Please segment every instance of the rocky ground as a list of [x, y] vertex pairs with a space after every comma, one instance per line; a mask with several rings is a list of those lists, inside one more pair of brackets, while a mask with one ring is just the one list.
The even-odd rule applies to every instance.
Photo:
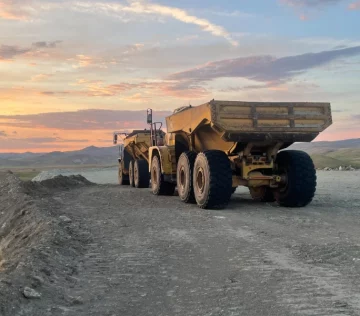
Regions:
[[[7, 173], [0, 175], [0, 316], [33, 315], [157, 315], [212, 315], [360, 315], [360, 195], [360, 172], [318, 171], [319, 183], [316, 198], [310, 206], [300, 209], [279, 208], [275, 203], [264, 204], [252, 201], [246, 189], [237, 189], [227, 210], [218, 211], [200, 210], [195, 206], [181, 203], [178, 197], [155, 197], [146, 189], [137, 189], [110, 184], [93, 184], [80, 177], [58, 177], [38, 183], [21, 183], [14, 175]], [[105, 178], [98, 175], [101, 183]]]

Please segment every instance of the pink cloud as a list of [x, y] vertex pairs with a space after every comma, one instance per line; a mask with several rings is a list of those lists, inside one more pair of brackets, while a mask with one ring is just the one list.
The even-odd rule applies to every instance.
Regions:
[[356, 2], [351, 3], [348, 8], [351, 10], [359, 10], [360, 8], [360, 1], [356, 1]]
[[0, 3], [0, 18], [4, 19], [13, 20], [18, 20], [25, 21], [29, 19], [34, 12], [33, 8], [31, 6], [32, 1], [30, 0], [2, 0]]

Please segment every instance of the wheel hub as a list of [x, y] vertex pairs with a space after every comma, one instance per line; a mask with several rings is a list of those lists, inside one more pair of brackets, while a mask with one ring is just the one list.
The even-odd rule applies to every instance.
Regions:
[[196, 183], [198, 188], [201, 193], [204, 191], [205, 181], [204, 172], [202, 168], [200, 168], [197, 170]]
[[153, 167], [152, 171], [152, 175], [151, 180], [153, 184], [154, 182], [154, 185], [157, 185], [157, 173], [156, 168]]
[[134, 175], [135, 181], [137, 179], [138, 175], [138, 171], [135, 165], [134, 170]]
[[180, 185], [183, 190], [185, 187], [186, 178], [185, 174], [184, 167], [181, 167], [180, 172]]

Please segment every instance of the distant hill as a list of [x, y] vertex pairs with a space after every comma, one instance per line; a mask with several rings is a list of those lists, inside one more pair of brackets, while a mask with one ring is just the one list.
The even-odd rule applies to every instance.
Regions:
[[[99, 147], [91, 146], [81, 150], [65, 152], [59, 152], [59, 151], [42, 154], [36, 153], [20, 153], [22, 154], [12, 153], [0, 154], [0, 168], [17, 167], [32, 167], [36, 168], [58, 166], [74, 166], [94, 165], [98, 166], [105, 165], [116, 165], [119, 152], [119, 146], [105, 147]], [[311, 155], [317, 168], [323, 168], [328, 167], [333, 168], [341, 166], [352, 166], [360, 169], [360, 139], [348, 139], [348, 140], [325, 142], [299, 143], [294, 144], [288, 148], [306, 151]]]
[[317, 168], [323, 168], [327, 167], [334, 168], [342, 166], [348, 166], [350, 165], [357, 168], [360, 168], [360, 139], [350, 139], [346, 140], [327, 142], [298, 143], [292, 145], [288, 149], [293, 149], [302, 150], [308, 153], [313, 157], [314, 163]]
[[119, 146], [105, 147], [99, 147], [91, 146], [77, 151], [62, 152], [58, 151], [42, 154], [31, 154], [27, 153], [23, 154], [0, 154], [0, 167], [34, 167], [57, 166], [89, 165], [115, 165], [117, 162], [117, 158], [119, 155]]

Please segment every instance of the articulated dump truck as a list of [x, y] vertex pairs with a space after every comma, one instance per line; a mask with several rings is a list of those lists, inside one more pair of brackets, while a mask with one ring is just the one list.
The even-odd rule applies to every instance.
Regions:
[[[202, 105], [185, 107], [175, 110], [173, 114], [166, 118], [167, 132], [164, 145], [150, 146], [148, 158], [152, 192], [156, 195], [173, 195], [176, 186], [181, 200], [187, 203], [195, 201], [200, 208], [225, 208], [237, 186], [245, 186], [249, 188], [252, 197], [256, 200], [267, 202], [277, 201], [281, 206], [292, 207], [302, 207], [308, 205], [313, 199], [316, 188], [316, 172], [313, 162], [307, 153], [301, 151], [283, 150], [296, 142], [311, 142], [323, 131], [332, 124], [331, 108], [329, 103], [284, 103], [221, 101], [213, 100]], [[148, 118], [149, 124], [152, 118]]]
[[[152, 110], [148, 110], [148, 122], [151, 126], [150, 133], [143, 135], [134, 131], [135, 136], [128, 136], [128, 141], [134, 143], [132, 137], [145, 138], [139, 143], [147, 145], [141, 149], [142, 145], [129, 146], [125, 143], [125, 148], [138, 148], [139, 154], [131, 154], [133, 149], [127, 150], [131, 155], [133, 162], [126, 162], [125, 167], [130, 164], [129, 170], [134, 162], [141, 170], [138, 182], [144, 177], [144, 186], [149, 185], [149, 173], [151, 182], [151, 189], [154, 195], [173, 195], [176, 187], [181, 200], [186, 203], [196, 203], [200, 208], [217, 209], [226, 207], [232, 195], [238, 186], [247, 186], [253, 199], [265, 202], [278, 202], [281, 206], [292, 207], [304, 207], [312, 201], [316, 190], [316, 170], [310, 157], [306, 152], [285, 149], [295, 142], [311, 142], [323, 131], [332, 124], [331, 108], [329, 103], [298, 103], [219, 101], [212, 101], [195, 107], [191, 106], [176, 109], [172, 115], [166, 117], [167, 131], [164, 142], [158, 137], [160, 131], [152, 121]], [[145, 137], [150, 137], [146, 143]], [[148, 166], [147, 172], [143, 171]]]
[[120, 154], [118, 160], [119, 164], [118, 175], [119, 185], [129, 185], [138, 188], [149, 188], [150, 183], [148, 154], [150, 145], [152, 145], [151, 140], [154, 139], [158, 144], [162, 144], [165, 134], [160, 128], [156, 132], [156, 137], [153, 137], [152, 130], [135, 130], [130, 133], [131, 134], [115, 132], [114, 135], [114, 144], [117, 144], [119, 135], [123, 137], [123, 146], [120, 147]]

